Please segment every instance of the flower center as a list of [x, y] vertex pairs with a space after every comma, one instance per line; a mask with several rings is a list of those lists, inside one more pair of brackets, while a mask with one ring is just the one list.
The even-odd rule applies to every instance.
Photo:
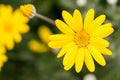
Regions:
[[90, 38], [89, 34], [84, 31], [80, 31], [76, 33], [74, 39], [75, 43], [80, 47], [84, 47], [88, 45], [90, 40]]
[[4, 31], [8, 33], [11, 32], [12, 28], [11, 24], [9, 23], [5, 23], [4, 27]]

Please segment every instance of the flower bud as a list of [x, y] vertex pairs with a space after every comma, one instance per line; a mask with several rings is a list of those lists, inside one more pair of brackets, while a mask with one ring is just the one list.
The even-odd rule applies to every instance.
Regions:
[[34, 17], [36, 12], [36, 11], [35, 7], [31, 4], [27, 4], [25, 5], [21, 5], [20, 8], [21, 12], [26, 16], [30, 18]]

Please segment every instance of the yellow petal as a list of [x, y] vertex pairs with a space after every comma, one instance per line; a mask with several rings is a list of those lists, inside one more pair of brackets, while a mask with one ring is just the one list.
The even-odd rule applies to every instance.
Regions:
[[67, 72], [67, 70], [71, 69], [74, 64], [75, 61], [73, 60], [74, 61], [70, 61], [70, 63], [68, 65], [64, 66], [64, 68]]
[[2, 54], [6, 53], [6, 48], [5, 50], [4, 46], [0, 46], [0, 54]]
[[8, 60], [7, 56], [3, 53], [1, 54], [0, 52], [0, 71], [6, 61]]
[[13, 10], [13, 9], [10, 5], [6, 6], [4, 5], [0, 5], [0, 15], [5, 18], [10, 18], [12, 14]]
[[74, 20], [72, 16], [69, 12], [65, 11], [62, 11], [62, 15], [64, 20], [72, 30], [76, 32], [77, 30], [75, 26], [76, 24], [75, 25]]
[[12, 20], [17, 22], [15, 23], [18, 23], [19, 20], [19, 23], [27, 23], [29, 20], [29, 18], [25, 17], [21, 12], [20, 10], [15, 10], [13, 14]]
[[14, 39], [16, 42], [17, 43], [21, 42], [22, 38], [20, 34], [16, 32], [16, 34], [15, 32], [13, 36], [14, 38]]
[[52, 48], [61, 48], [70, 42], [72, 41], [64, 40], [62, 41], [52, 41], [48, 43], [48, 46]]
[[70, 43], [69, 43], [62, 48], [58, 54], [57, 57], [58, 58], [62, 57], [65, 53], [66, 55], [66, 53], [71, 47], [72, 46], [76, 45], [72, 42]]
[[84, 49], [85, 55], [85, 62], [86, 66], [90, 72], [94, 72], [95, 71], [95, 67], [94, 62], [90, 53], [87, 48]]
[[105, 24], [101, 26], [94, 32], [93, 33], [91, 36], [99, 37], [100, 38], [104, 38], [111, 34], [114, 30], [112, 27], [112, 24], [110, 23], [106, 24]]
[[7, 56], [4, 54], [2, 54], [1, 56], [0, 54], [1, 58], [0, 56], [0, 61], [5, 62], [8, 60]]
[[28, 25], [26, 24], [19, 24], [16, 23], [17, 26], [18, 24], [17, 28], [18, 31], [23, 34], [28, 32], [30, 29]]
[[56, 25], [59, 30], [66, 34], [74, 35], [75, 34], [72, 29], [67, 26], [64, 22], [58, 19], [55, 21], [55, 23]]
[[92, 22], [94, 19], [94, 10], [92, 9], [90, 9], [87, 13], [84, 20], [84, 30], [86, 30]]
[[111, 51], [105, 47], [97, 46], [95, 47], [99, 50], [98, 51], [105, 55], [112, 55], [112, 51]]
[[8, 50], [12, 50], [14, 47], [14, 42], [12, 38], [12, 36], [5, 36], [5, 40], [3, 41], [5, 41], [5, 45]]
[[76, 9], [73, 14], [74, 22], [75, 22], [75, 26], [77, 31], [81, 31], [83, 28], [83, 22], [81, 12], [77, 9]]
[[64, 69], [67, 70], [71, 69], [75, 62], [76, 57], [78, 53], [77, 52], [77, 48], [76, 48], [69, 58], [69, 60], [67, 64], [67, 65], [64, 66]]
[[41, 38], [43, 42], [47, 44], [49, 41], [48, 37], [53, 34], [51, 30], [46, 26], [42, 25], [44, 26], [40, 26], [38, 30], [39, 37]]
[[40, 43], [35, 40], [30, 40], [32, 41], [29, 41], [28, 45], [29, 49], [35, 52], [41, 52], [39, 53], [46, 52], [48, 51], [47, 45], [46, 47], [44, 44]]
[[63, 65], [66, 66], [70, 66], [70, 63], [71, 65], [74, 60], [75, 62], [75, 58], [77, 54], [76, 52], [78, 48], [77, 46], [71, 46], [71, 47], [67, 52], [64, 57], [63, 61]]
[[99, 16], [92, 22], [90, 26], [88, 25], [89, 26], [87, 30], [86, 31], [86, 32], [91, 33], [97, 29], [98, 27], [99, 29], [99, 27], [104, 21], [106, 17], [105, 15], [101, 15]]
[[91, 38], [90, 41], [91, 44], [97, 46], [99, 46], [108, 47], [110, 44], [107, 40], [99, 38]]
[[79, 48], [78, 50], [78, 54], [75, 61], [75, 68], [77, 73], [79, 73], [82, 69], [84, 61], [84, 53], [85, 55], [84, 50], [83, 48]]
[[62, 40], [73, 40], [75, 38], [73, 36], [62, 34], [55, 34], [57, 35], [52, 35], [48, 38], [51, 40], [59, 40], [57, 41]]
[[103, 66], [107, 65], [106, 64], [104, 57], [102, 55], [94, 46], [90, 45], [89, 44], [88, 48], [91, 54], [97, 63], [98, 63]]

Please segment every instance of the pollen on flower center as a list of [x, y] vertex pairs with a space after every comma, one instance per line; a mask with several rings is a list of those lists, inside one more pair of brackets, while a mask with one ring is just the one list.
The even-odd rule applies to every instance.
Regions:
[[84, 31], [80, 31], [76, 33], [74, 37], [74, 40], [76, 44], [80, 47], [84, 47], [88, 45], [89, 43], [90, 38], [89, 34]]

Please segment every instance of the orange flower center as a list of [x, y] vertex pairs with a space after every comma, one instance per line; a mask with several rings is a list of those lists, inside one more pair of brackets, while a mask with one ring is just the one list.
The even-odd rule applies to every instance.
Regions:
[[80, 47], [85, 47], [89, 44], [90, 38], [89, 34], [84, 31], [80, 31], [76, 33], [74, 39], [75, 43]]
[[4, 30], [5, 32], [10, 33], [12, 31], [12, 27], [10, 23], [8, 22], [4, 24]]

